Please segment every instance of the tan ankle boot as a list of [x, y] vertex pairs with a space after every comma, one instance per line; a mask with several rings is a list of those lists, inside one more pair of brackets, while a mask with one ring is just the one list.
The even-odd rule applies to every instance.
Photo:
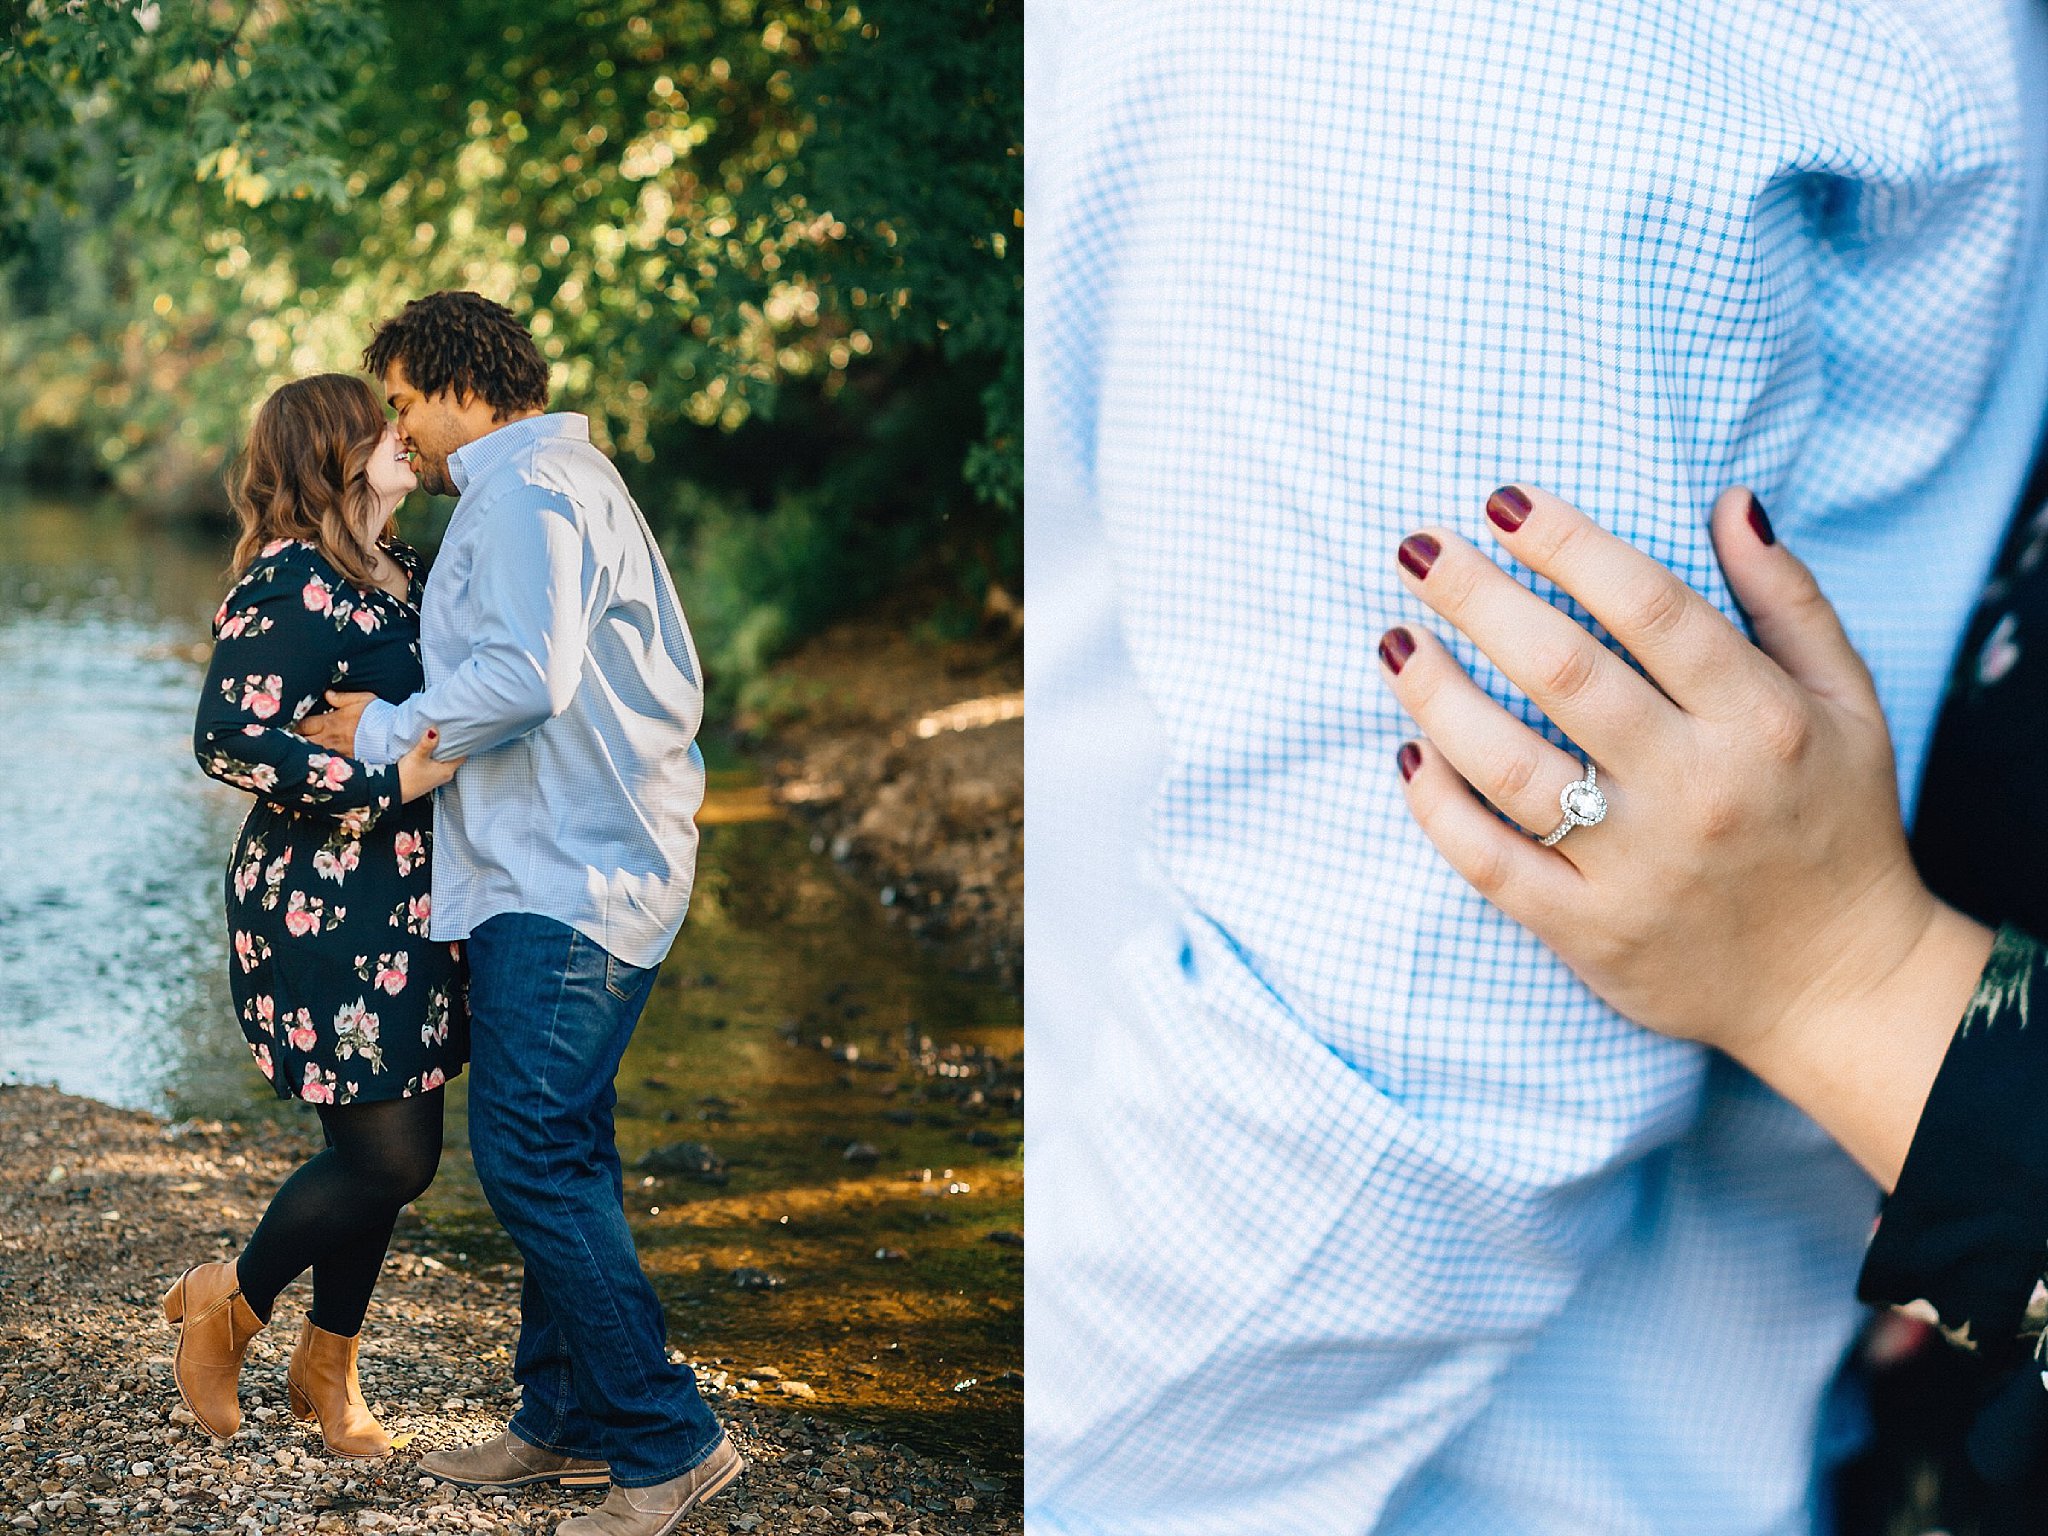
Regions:
[[234, 1436], [241, 1424], [238, 1390], [240, 1368], [249, 1342], [265, 1326], [241, 1295], [232, 1260], [196, 1265], [173, 1283], [163, 1300], [165, 1316], [180, 1328], [174, 1361], [174, 1376], [184, 1403], [208, 1432], [223, 1439]]
[[326, 1448], [336, 1455], [361, 1458], [381, 1457], [391, 1450], [390, 1440], [368, 1408], [359, 1386], [356, 1366], [359, 1336], [339, 1336], [316, 1327], [308, 1316], [289, 1364], [287, 1376], [289, 1409], [297, 1420], [317, 1419]]

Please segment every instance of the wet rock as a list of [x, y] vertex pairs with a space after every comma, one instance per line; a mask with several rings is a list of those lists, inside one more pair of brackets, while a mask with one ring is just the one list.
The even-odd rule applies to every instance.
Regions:
[[731, 1284], [737, 1289], [763, 1291], [779, 1289], [787, 1285], [784, 1277], [772, 1271], [757, 1267], [743, 1266], [732, 1270], [730, 1277]]
[[668, 1144], [651, 1150], [635, 1162], [634, 1167], [640, 1171], [669, 1176], [689, 1178], [703, 1183], [721, 1186], [728, 1182], [729, 1175], [726, 1163], [712, 1148], [700, 1142], [687, 1141]]
[[846, 1146], [843, 1154], [843, 1161], [860, 1165], [874, 1165], [880, 1161], [880, 1151], [874, 1144], [863, 1141], [855, 1141]]
[[998, 1244], [1020, 1248], [1024, 1247], [1024, 1234], [1013, 1230], [996, 1230], [987, 1233], [987, 1240]]

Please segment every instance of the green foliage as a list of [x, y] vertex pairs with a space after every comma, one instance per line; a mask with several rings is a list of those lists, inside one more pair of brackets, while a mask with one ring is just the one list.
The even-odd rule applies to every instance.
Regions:
[[14, 261], [0, 293], [0, 469], [87, 463], [134, 493], [210, 501], [219, 462], [262, 395], [289, 376], [354, 365], [372, 326], [410, 296], [439, 287], [475, 287], [527, 316], [551, 362], [558, 405], [586, 411], [662, 529], [718, 666], [743, 675], [816, 626], [910, 575], [946, 575], [971, 603], [990, 581], [1015, 582], [1021, 561], [1021, 5], [1018, 0], [532, 0], [514, 9], [492, 1], [165, 0], [160, 4], [36, 5], [0, 65], [0, 154], [37, 172], [0, 213]]

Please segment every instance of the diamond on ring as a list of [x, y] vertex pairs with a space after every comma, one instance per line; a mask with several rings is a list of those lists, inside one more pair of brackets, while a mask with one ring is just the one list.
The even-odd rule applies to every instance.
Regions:
[[1608, 808], [1607, 800], [1597, 786], [1597, 769], [1589, 760], [1585, 766], [1585, 778], [1569, 783], [1560, 793], [1560, 803], [1563, 819], [1556, 829], [1538, 840], [1541, 847], [1552, 847], [1576, 827], [1596, 825], [1605, 818]]

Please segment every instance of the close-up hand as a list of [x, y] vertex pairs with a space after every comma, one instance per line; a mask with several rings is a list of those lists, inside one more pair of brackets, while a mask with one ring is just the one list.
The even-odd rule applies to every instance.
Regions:
[[402, 800], [408, 803], [452, 780], [466, 757], [439, 761], [432, 755], [438, 743], [438, 731], [430, 726], [423, 734], [419, 741], [401, 757], [397, 765]]
[[[1507, 553], [1575, 598], [1641, 665], [1645, 677], [1458, 534], [1436, 527], [1409, 536], [1398, 550], [1405, 586], [1476, 645], [1591, 761], [1607, 811], [1597, 822], [1576, 824], [1551, 848], [1538, 843], [1567, 819], [1560, 796], [1585, 773], [1580, 763], [1487, 695], [1436, 637], [1418, 625], [1390, 629], [1380, 644], [1386, 679], [1428, 739], [1401, 748], [1409, 807], [1438, 849], [1481, 893], [1543, 940], [1611, 1007], [1657, 1032], [1716, 1045], [1746, 1060], [1769, 1050], [1771, 1033], [1870, 1006], [1908, 956], [1927, 943], [1953, 939], [1960, 918], [1930, 894], [1913, 867], [1901, 821], [1892, 747], [1870, 675], [1808, 569], [1776, 541], [1760, 505], [1741, 487], [1723, 493], [1713, 510], [1712, 537], [1732, 592], [1753, 622], [1757, 645], [1668, 569], [1543, 490], [1508, 485], [1488, 499], [1488, 524]], [[1488, 812], [1475, 790], [1522, 830]]]
[[365, 707], [376, 695], [370, 692], [349, 692], [330, 690], [324, 694], [330, 710], [307, 716], [293, 727], [296, 733], [332, 752], [351, 757], [355, 756], [355, 739], [357, 727]]

